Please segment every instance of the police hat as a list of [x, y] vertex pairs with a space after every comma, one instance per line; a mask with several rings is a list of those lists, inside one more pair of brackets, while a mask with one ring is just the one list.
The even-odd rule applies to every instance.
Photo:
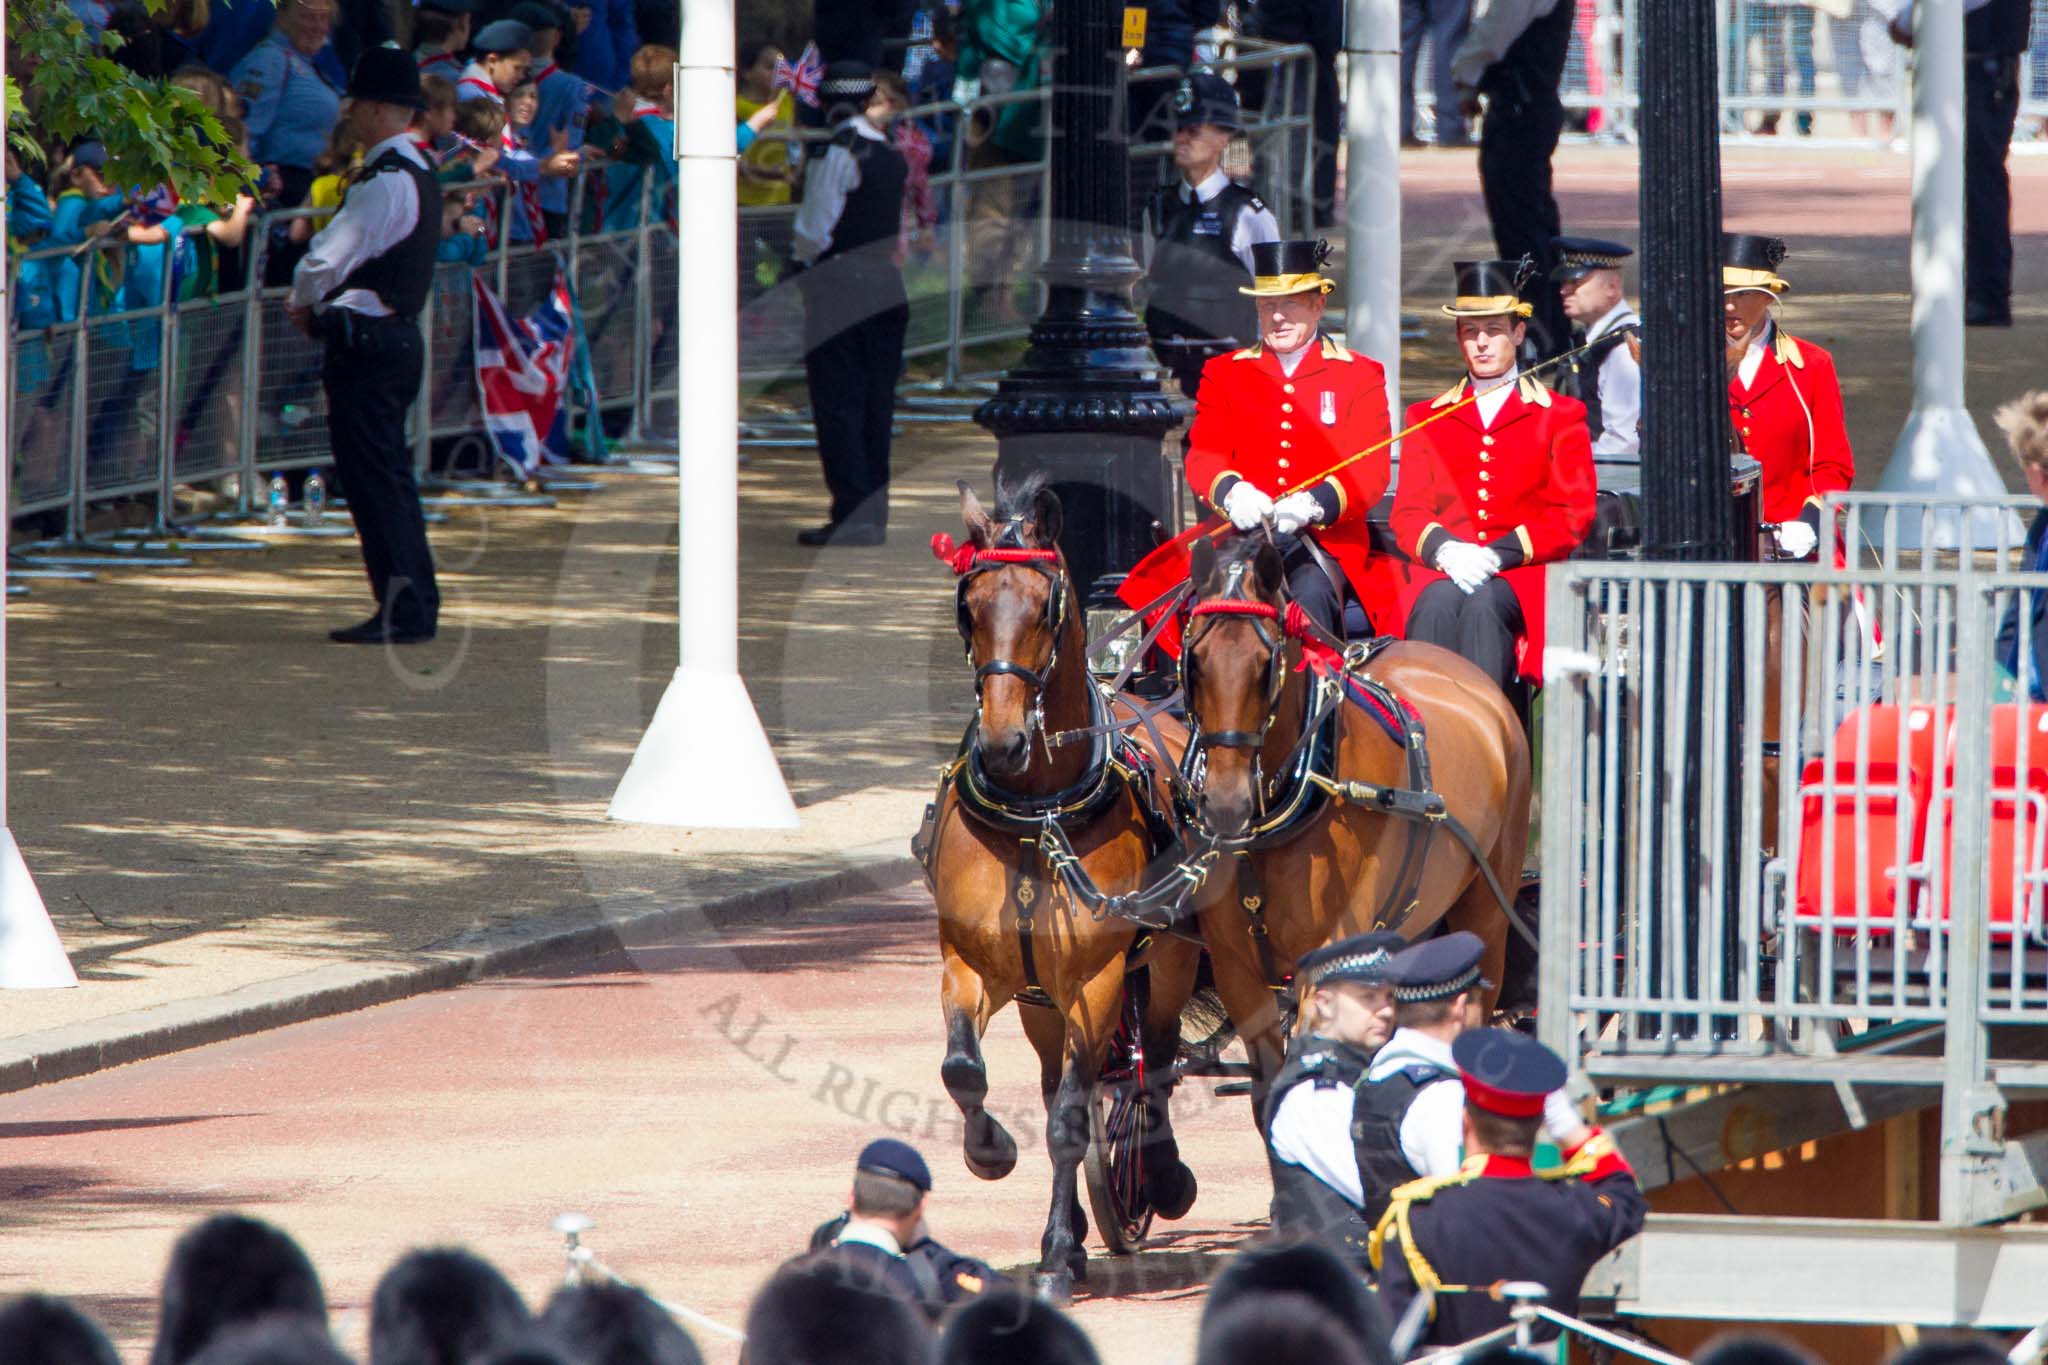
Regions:
[[857, 1171], [886, 1175], [906, 1180], [920, 1190], [929, 1192], [932, 1187], [931, 1174], [925, 1161], [913, 1147], [899, 1139], [886, 1138], [873, 1141], [862, 1150], [857, 1162]]
[[1374, 931], [1337, 940], [1302, 957], [1296, 967], [1297, 977], [1313, 988], [1339, 982], [1353, 982], [1370, 985], [1388, 985], [1388, 966], [1395, 955], [1406, 947], [1406, 940], [1398, 933], [1391, 931]]
[[1535, 1039], [1510, 1029], [1481, 1028], [1465, 1030], [1452, 1042], [1452, 1056], [1461, 1074], [1468, 1103], [1489, 1112], [1512, 1118], [1529, 1118], [1542, 1115], [1546, 1096], [1566, 1084], [1567, 1068], [1557, 1054]]
[[1449, 999], [1483, 984], [1479, 965], [1485, 946], [1475, 933], [1460, 931], [1416, 943], [1396, 954], [1388, 966], [1386, 980], [1393, 986], [1397, 1002], [1420, 1002]]
[[1204, 125], [1215, 126], [1233, 132], [1243, 131], [1238, 95], [1231, 83], [1211, 70], [1199, 69], [1188, 74], [1176, 87], [1173, 98], [1176, 127], [1182, 129]]
[[564, 27], [561, 13], [553, 5], [542, 0], [522, 0], [508, 11], [509, 18], [523, 25], [533, 32], [551, 29], [560, 30]]
[[1533, 306], [1520, 298], [1520, 289], [1535, 267], [1525, 256], [1521, 261], [1467, 261], [1454, 263], [1455, 295], [1453, 303], [1440, 309], [1444, 315], [1452, 318], [1512, 315], [1523, 319], [1533, 315]]
[[1275, 297], [1315, 291], [1328, 295], [1335, 287], [1335, 282], [1321, 273], [1332, 252], [1326, 239], [1254, 243], [1251, 248], [1254, 282], [1250, 287], [1239, 287], [1239, 294], [1255, 297]]
[[1759, 290], [1779, 295], [1790, 288], [1789, 283], [1777, 274], [1777, 267], [1789, 253], [1785, 241], [1781, 238], [1751, 234], [1724, 233], [1722, 240], [1722, 271], [1724, 291]]
[[818, 88], [820, 103], [828, 111], [838, 105], [851, 105], [858, 109], [864, 109], [875, 89], [873, 68], [866, 62], [855, 59], [842, 59], [827, 64], [823, 69]]
[[1600, 239], [1558, 236], [1552, 239], [1552, 245], [1561, 255], [1560, 263], [1550, 271], [1550, 279], [1560, 283], [1579, 280], [1598, 269], [1620, 269], [1622, 261], [1634, 254], [1632, 249], [1623, 244]]
[[397, 48], [378, 46], [365, 48], [357, 59], [348, 81], [346, 93], [348, 98], [364, 100], [418, 110], [425, 108], [418, 66], [412, 57]]
[[480, 54], [495, 55], [524, 50], [530, 51], [531, 33], [528, 27], [514, 19], [506, 18], [487, 24], [471, 38], [471, 47]]

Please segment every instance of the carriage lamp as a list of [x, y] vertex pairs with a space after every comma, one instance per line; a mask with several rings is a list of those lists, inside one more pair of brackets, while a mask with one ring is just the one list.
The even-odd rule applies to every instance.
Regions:
[[[1134, 657], [1141, 641], [1142, 628], [1136, 624], [1104, 642], [1089, 659], [1090, 671], [1099, 676], [1112, 678], [1120, 674]], [[1119, 604], [1089, 606], [1085, 615], [1085, 625], [1088, 639], [1093, 641], [1098, 639], [1129, 611]]]

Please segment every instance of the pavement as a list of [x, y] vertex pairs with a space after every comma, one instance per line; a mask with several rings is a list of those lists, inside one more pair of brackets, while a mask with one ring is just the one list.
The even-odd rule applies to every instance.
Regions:
[[[790, 532], [821, 518], [823, 495], [809, 449], [754, 450], [742, 477], [743, 667], [804, 818], [800, 831], [772, 834], [666, 830], [609, 823], [603, 810], [675, 661], [674, 481], [612, 470], [553, 509], [459, 508], [434, 532], [448, 606], [439, 642], [393, 653], [330, 646], [323, 630], [359, 616], [364, 597], [353, 540], [286, 540], [262, 555], [199, 555], [193, 567], [107, 571], [99, 583], [42, 582], [10, 607], [11, 823], [82, 980], [78, 990], [0, 996], [0, 1091], [496, 970], [543, 950], [586, 951], [622, 919], [804, 900], [911, 875], [904, 853], [934, 767], [956, 740], [970, 700], [950, 626], [950, 592], [924, 547], [933, 529], [957, 529], [955, 478], [986, 484], [993, 443], [967, 422], [909, 425], [898, 444], [893, 541], [882, 549], [816, 552], [794, 546]], [[1862, 484], [1874, 482], [1909, 406], [1908, 159], [1877, 149], [1815, 149], [1789, 140], [1778, 148], [1728, 148], [1723, 161], [1728, 224], [1790, 238], [1790, 327], [1838, 351]], [[1425, 334], [1404, 344], [1404, 393], [1426, 397], [1453, 377], [1448, 323], [1435, 314], [1454, 260], [1489, 250], [1471, 153], [1420, 151], [1404, 156], [1405, 300]], [[2014, 156], [2018, 327], [1968, 332], [1969, 403], [2016, 487], [1988, 413], [2039, 376], [2037, 346], [2048, 308], [2048, 156]], [[1568, 230], [1634, 237], [1635, 159], [1629, 149], [1574, 146], [1559, 154], [1558, 185]], [[757, 410], [790, 402], [788, 387], [752, 395]]]

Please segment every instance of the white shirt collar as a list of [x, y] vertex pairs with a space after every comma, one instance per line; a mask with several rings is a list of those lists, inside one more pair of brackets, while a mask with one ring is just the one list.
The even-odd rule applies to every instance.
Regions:
[[1519, 376], [1519, 368], [1517, 364], [1500, 376], [1486, 380], [1470, 377], [1470, 382], [1476, 395], [1475, 406], [1484, 425], [1490, 426], [1511, 394], [1515, 393], [1516, 381]]
[[851, 1219], [840, 1233], [838, 1239], [839, 1244], [857, 1243], [875, 1247], [893, 1256], [902, 1256], [902, 1247], [893, 1234], [886, 1229], [874, 1224]]
[[1765, 327], [1749, 341], [1742, 359], [1739, 363], [1738, 372], [1741, 383], [1746, 388], [1752, 385], [1774, 338], [1775, 321], [1767, 321]]
[[1274, 358], [1280, 365], [1285, 375], [1292, 377], [1306, 357], [1320, 345], [1320, 334], [1316, 334], [1304, 345], [1292, 352], [1286, 353], [1274, 352]]
[[874, 141], [886, 142], [889, 138], [870, 121], [863, 112], [852, 116], [840, 124], [841, 128], [851, 127], [859, 135]]
[[1517, 363], [1500, 376], [1484, 380], [1467, 375], [1474, 392], [1481, 396], [1512, 385], [1519, 376], [1519, 367]]
[[388, 150], [396, 150], [402, 155], [424, 169], [432, 169], [422, 156], [413, 140], [413, 131], [409, 130], [385, 139], [364, 152], [363, 165], [371, 165]]
[[1184, 176], [1179, 182], [1179, 190], [1182, 201], [1186, 202], [1192, 198], [1204, 203], [1211, 201], [1230, 184], [1229, 178], [1225, 175], [1220, 166], [1213, 171], [1198, 184], [1190, 186]]
[[1587, 336], [1589, 341], [1604, 335], [1634, 317], [1633, 311], [1626, 298], [1622, 298], [1605, 314], [1587, 330]]

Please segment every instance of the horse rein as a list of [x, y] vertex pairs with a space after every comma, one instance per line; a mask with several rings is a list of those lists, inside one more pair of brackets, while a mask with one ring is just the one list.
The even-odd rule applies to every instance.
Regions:
[[1281, 607], [1250, 597], [1244, 583], [1245, 563], [1230, 564], [1223, 590], [1218, 596], [1193, 602], [1187, 609], [1190, 626], [1184, 637], [1180, 666], [1182, 694], [1189, 699], [1189, 721], [1194, 721], [1190, 672], [1197, 638], [1191, 628], [1195, 617], [1235, 617], [1248, 620], [1268, 654], [1265, 714], [1257, 730], [1230, 729], [1210, 731], [1191, 723], [1190, 754], [1217, 747], [1250, 750], [1253, 787], [1262, 815], [1267, 801], [1262, 763], [1265, 740], [1276, 720], [1286, 676], [1284, 632], [1273, 629], [1285, 620]]

